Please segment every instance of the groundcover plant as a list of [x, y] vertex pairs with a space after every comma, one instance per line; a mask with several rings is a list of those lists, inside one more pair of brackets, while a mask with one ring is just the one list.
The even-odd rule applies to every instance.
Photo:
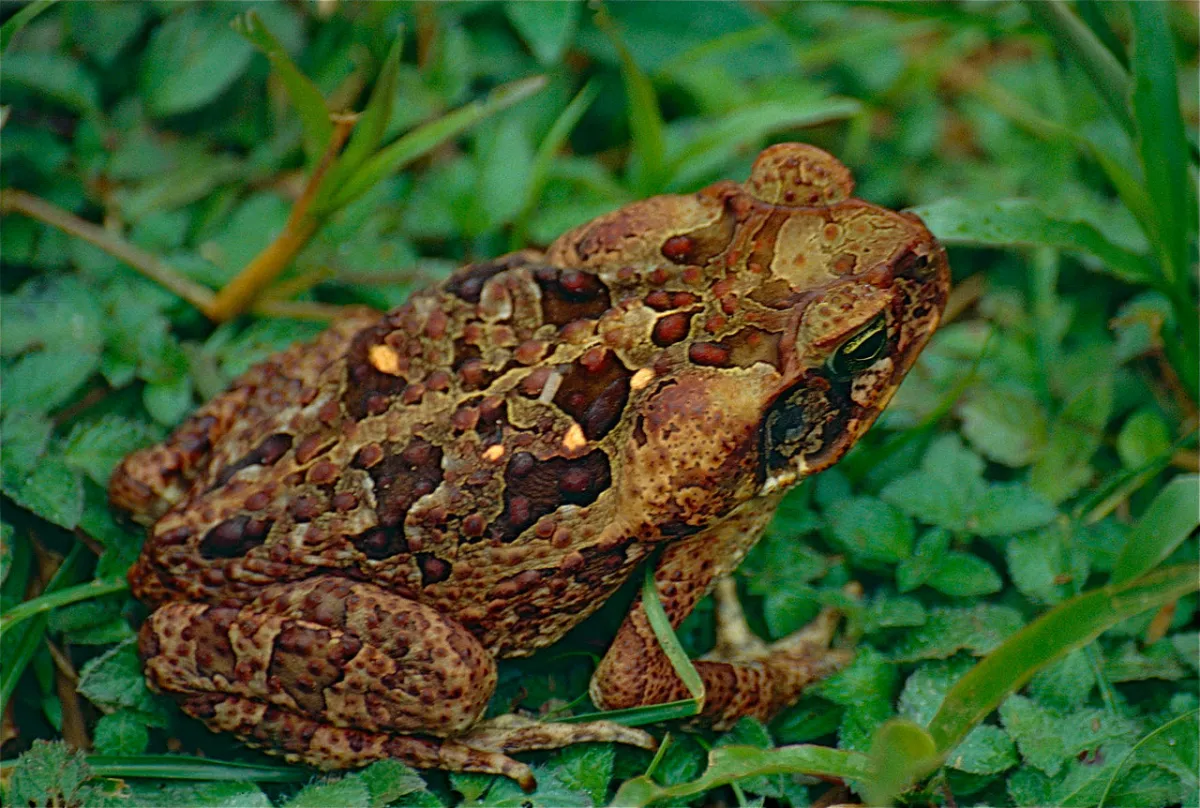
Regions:
[[[1198, 805], [1197, 453], [1197, 6], [1187, 2], [629, 3], [53, 3], [1, 4], [0, 128], [0, 691], [6, 805], [797, 805], [817, 804], [1146, 806]], [[852, 168], [862, 199], [917, 212], [948, 248], [955, 277], [945, 322], [877, 425], [839, 465], [796, 488], [735, 576], [753, 630], [768, 640], [788, 635], [830, 604], [843, 608], [855, 659], [767, 725], [747, 719], [721, 734], [688, 723], [698, 700], [615, 716], [660, 738], [658, 753], [600, 743], [523, 756], [538, 778], [532, 794], [503, 777], [412, 770], [392, 760], [329, 776], [262, 755], [207, 730], [146, 688], [134, 636], [146, 613], [124, 581], [145, 532], [113, 518], [104, 489], [117, 461], [155, 441], [258, 359], [317, 332], [349, 304], [388, 308], [462, 264], [549, 241], [569, 227], [636, 199], [745, 176], [761, 148], [781, 140], [815, 143]], [[586, 684], [643, 576], [579, 628], [532, 659], [502, 661], [491, 714], [518, 709], [553, 720], [591, 713]], [[712, 606], [706, 602], [675, 632], [659, 632], [681, 675], [713, 642]]]

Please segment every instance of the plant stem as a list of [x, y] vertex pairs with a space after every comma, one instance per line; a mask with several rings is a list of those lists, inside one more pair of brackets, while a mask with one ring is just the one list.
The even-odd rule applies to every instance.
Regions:
[[[56, 228], [93, 246], [116, 258], [144, 276], [162, 285], [207, 315], [215, 297], [212, 290], [189, 279], [154, 255], [131, 244], [101, 227], [85, 220], [41, 198], [20, 190], [6, 189], [0, 191], [0, 215], [12, 213], [21, 214]], [[253, 310], [264, 315], [305, 320], [329, 321], [341, 315], [343, 307], [305, 301], [293, 301], [267, 299], [254, 303]]]
[[0, 214], [19, 213], [57, 228], [98, 248], [127, 264], [204, 312], [211, 304], [215, 295], [211, 290], [185, 277], [153, 255], [121, 239], [99, 226], [82, 219], [47, 201], [21, 190], [5, 189], [0, 191]]
[[81, 584], [49, 592], [21, 603], [0, 616], [0, 636], [7, 633], [24, 620], [59, 607], [94, 598], [127, 591], [129, 584], [123, 577], [122, 578], [97, 579]]
[[220, 323], [239, 315], [252, 305], [257, 297], [291, 262], [308, 243], [323, 221], [311, 213], [312, 204], [323, 181], [334, 164], [340, 151], [356, 122], [356, 116], [339, 116], [334, 121], [333, 134], [320, 161], [291, 211], [282, 231], [229, 283], [219, 291], [206, 311], [209, 317]]

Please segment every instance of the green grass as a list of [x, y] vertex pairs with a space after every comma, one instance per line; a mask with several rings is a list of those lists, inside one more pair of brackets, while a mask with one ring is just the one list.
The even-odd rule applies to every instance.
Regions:
[[[1197, 20], [1189, 4], [1079, 2], [1072, 4], [827, 3], [290, 4], [3, 4], [0, 272], [0, 695], [5, 709], [3, 784], [5, 803], [113, 805], [807, 805], [816, 799], [914, 805], [1160, 806], [1197, 804], [1200, 625], [1197, 616]], [[766, 726], [748, 720], [721, 735], [679, 721], [695, 704], [621, 717], [665, 738], [658, 755], [600, 744], [529, 756], [540, 786], [529, 796], [502, 778], [412, 771], [392, 761], [337, 778], [286, 765], [208, 732], [146, 689], [132, 639], [144, 612], [122, 583], [143, 535], [114, 521], [103, 496], [108, 473], [125, 453], [154, 441], [256, 360], [319, 329], [333, 307], [357, 302], [387, 308], [461, 263], [548, 241], [570, 226], [647, 194], [690, 191], [718, 178], [743, 178], [759, 148], [787, 138], [816, 143], [852, 167], [862, 198], [918, 212], [950, 249], [955, 285], [950, 316], [880, 422], [840, 465], [797, 488], [737, 576], [753, 627], [767, 639], [787, 635], [829, 604], [846, 607], [857, 659]], [[542, 710], [560, 719], [591, 712], [585, 685], [641, 579], [561, 643], [530, 660], [502, 662], [493, 711]], [[247, 315], [220, 323], [217, 291], [251, 262], [284, 271]], [[704, 603], [677, 633], [692, 656], [712, 642], [711, 608]], [[330, 123], [325, 110], [363, 112], [356, 125]], [[861, 582], [865, 599], [847, 603], [843, 585]], [[289, 254], [272, 241], [281, 233], [299, 234]]]

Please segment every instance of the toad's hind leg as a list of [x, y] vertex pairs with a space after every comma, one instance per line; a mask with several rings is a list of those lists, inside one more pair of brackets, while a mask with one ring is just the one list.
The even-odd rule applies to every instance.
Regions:
[[380, 319], [381, 314], [364, 308], [351, 309], [312, 342], [296, 344], [256, 365], [237, 378], [227, 391], [214, 398], [183, 422], [165, 442], [138, 451], [125, 458], [110, 478], [109, 497], [114, 506], [129, 513], [138, 523], [151, 524], [185, 493], [195, 477], [202, 472], [215, 444], [238, 424], [252, 425], [282, 408], [300, 403], [309, 391], [315, 392], [325, 371], [342, 356], [356, 333]]
[[[713, 651], [693, 663], [705, 686], [703, 718], [719, 729], [727, 729], [744, 715], [766, 720], [796, 700], [805, 687], [838, 669], [850, 659], [849, 652], [829, 648], [838, 622], [837, 612], [827, 609], [810, 626], [769, 646], [750, 632], [737, 601], [731, 578], [715, 583], [735, 568], [758, 537], [775, 509], [757, 502], [753, 508], [745, 508], [714, 527], [667, 548], [654, 571], [654, 582], [664, 609], [673, 627], [677, 627], [705, 594], [717, 585], [717, 643]], [[636, 602], [591, 681], [592, 700], [605, 709], [619, 709], [686, 699], [691, 696], [659, 645], [640, 602]]]
[[425, 606], [372, 585], [330, 576], [268, 587], [252, 602], [239, 608], [175, 602], [155, 610], [141, 630], [140, 647], [151, 685], [178, 697], [182, 709], [215, 730], [232, 732], [250, 744], [322, 768], [347, 768], [390, 757], [418, 767], [494, 773], [510, 776], [528, 788], [533, 782], [528, 768], [507, 754], [583, 741], [617, 741], [645, 746], [653, 743], [644, 733], [604, 722], [575, 725], [545, 725], [508, 716], [477, 724], [496, 685], [496, 668], [492, 656], [462, 625]]

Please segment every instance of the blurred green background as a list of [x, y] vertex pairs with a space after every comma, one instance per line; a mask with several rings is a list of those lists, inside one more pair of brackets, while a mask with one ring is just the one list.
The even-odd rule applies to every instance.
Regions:
[[[1196, 239], [1197, 6], [1194, 2], [958, 3], [553, 2], [315, 3], [2, 3], [4, 61], [0, 64], [0, 450], [4, 789], [11, 804], [346, 805], [595, 805], [623, 802], [808, 806], [875, 796], [915, 805], [1197, 805], [1197, 598], [1180, 570], [1197, 556]], [[318, 331], [340, 305], [392, 306], [462, 263], [548, 242], [565, 229], [635, 199], [745, 177], [759, 148], [785, 139], [819, 144], [853, 169], [861, 198], [918, 212], [949, 247], [956, 286], [947, 321], [878, 426], [838, 468], [800, 486], [738, 575], [753, 626], [766, 638], [785, 636], [831, 602], [848, 606], [857, 661], [766, 727], [747, 721], [723, 736], [674, 723], [662, 758], [596, 744], [532, 757], [540, 787], [530, 796], [493, 777], [410, 772], [387, 764], [328, 783], [207, 732], [146, 690], [131, 638], [145, 612], [122, 588], [142, 532], [113, 522], [102, 488], [122, 455], [156, 439], [259, 358]], [[586, 710], [586, 681], [632, 593], [626, 593], [561, 644], [529, 662], [504, 663], [493, 710]], [[209, 299], [285, 230], [330, 134], [323, 112], [367, 111], [308, 214], [310, 236], [249, 314], [221, 322], [204, 314]], [[1034, 667], [1011, 636], [1040, 618], [1056, 661], [1002, 703], [946, 695], [984, 653], [1011, 653], [1010, 678]], [[815, 780], [806, 761], [761, 774], [781, 753], [743, 750], [734, 769], [704, 771], [724, 748], [815, 744], [842, 749], [846, 766], [875, 750], [876, 777]], [[876, 733], [890, 718], [907, 718], [941, 740], [950, 704], [981, 711], [925, 770]], [[1089, 635], [1068, 609], [1088, 592], [1142, 580], [1138, 610], [1113, 595]], [[707, 603], [679, 631], [694, 654], [712, 642]], [[262, 768], [194, 767], [153, 757], [169, 750]], [[850, 579], [864, 584], [865, 600], [846, 605], [840, 591]], [[899, 780], [889, 786], [880, 772], [899, 759]]]

